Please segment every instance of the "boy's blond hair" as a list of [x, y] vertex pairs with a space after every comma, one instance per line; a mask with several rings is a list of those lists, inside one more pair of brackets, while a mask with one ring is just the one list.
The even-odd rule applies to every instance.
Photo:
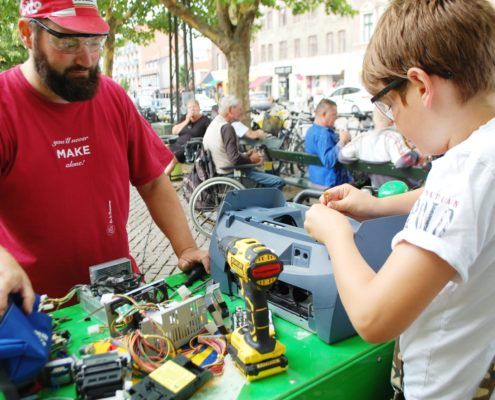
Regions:
[[364, 58], [362, 79], [364, 85], [370, 93], [375, 94], [397, 77], [406, 77], [409, 68], [418, 67], [429, 73], [452, 79], [458, 90], [460, 99], [463, 103], [479, 93], [495, 91], [495, 8], [486, 0], [394, 0], [379, 21]]

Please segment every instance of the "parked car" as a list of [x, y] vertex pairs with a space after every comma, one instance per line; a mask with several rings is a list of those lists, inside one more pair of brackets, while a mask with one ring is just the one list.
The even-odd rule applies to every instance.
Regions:
[[209, 115], [211, 114], [212, 108], [215, 104], [216, 106], [216, 101], [205, 94], [203, 93], [199, 93], [195, 95], [195, 99], [198, 101], [200, 108], [201, 111], [206, 114]]
[[254, 92], [249, 94], [249, 96], [251, 108], [257, 110], [263, 110], [261, 111], [268, 110], [272, 106], [272, 102], [268, 97], [266, 93], [262, 92]]
[[372, 96], [363, 88], [355, 86], [341, 86], [330, 93], [327, 98], [333, 101], [337, 104], [338, 112], [340, 114], [348, 114], [369, 113], [373, 111], [373, 106], [370, 100]]

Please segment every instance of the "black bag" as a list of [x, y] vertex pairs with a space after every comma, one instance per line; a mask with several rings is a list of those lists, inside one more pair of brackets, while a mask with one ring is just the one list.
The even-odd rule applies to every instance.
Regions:
[[[183, 194], [187, 202], [189, 202], [192, 194], [196, 187], [200, 185], [203, 182], [215, 175], [215, 168], [210, 154], [201, 145], [196, 154], [191, 172], [183, 178]], [[195, 206], [208, 205], [208, 199], [200, 199]], [[205, 192], [203, 196], [207, 196]]]

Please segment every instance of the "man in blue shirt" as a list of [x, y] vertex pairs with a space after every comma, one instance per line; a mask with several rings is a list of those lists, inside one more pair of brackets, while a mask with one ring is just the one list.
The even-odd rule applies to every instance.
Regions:
[[323, 189], [349, 182], [351, 179], [351, 175], [343, 165], [338, 162], [338, 155], [340, 148], [346, 144], [350, 139], [350, 134], [347, 132], [335, 133], [333, 126], [337, 117], [337, 106], [335, 102], [324, 98], [316, 107], [314, 124], [308, 130], [305, 139], [305, 149], [307, 153], [316, 154], [322, 162], [323, 166], [309, 165], [309, 178], [314, 187]]

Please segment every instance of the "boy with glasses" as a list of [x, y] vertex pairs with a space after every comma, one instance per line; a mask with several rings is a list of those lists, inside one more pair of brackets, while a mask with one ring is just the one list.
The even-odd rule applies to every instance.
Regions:
[[[130, 201], [129, 182], [136, 187], [158, 226], [169, 239], [179, 260], [179, 268], [187, 269], [201, 260], [209, 270], [208, 252], [197, 249], [175, 191], [164, 171], [173, 156], [138, 112], [123, 89], [108, 78], [100, 75], [98, 62], [110, 26], [99, 15], [96, 0], [22, 0], [20, 6], [21, 18], [18, 25], [22, 41], [29, 51], [29, 58], [25, 63], [0, 74], [0, 315], [5, 310], [8, 293], [17, 292], [24, 296], [24, 310], [29, 311], [33, 301], [33, 286], [37, 292], [56, 297], [64, 296], [73, 285], [89, 282], [89, 266], [130, 255], [126, 228]], [[134, 271], [139, 270], [133, 259]]]
[[[340, 296], [351, 320], [361, 336], [370, 342], [383, 342], [398, 336], [403, 363], [403, 385], [398, 385], [396, 398], [400, 398], [402, 388], [406, 399], [493, 399], [495, 340], [495, 142], [495, 11], [487, 0], [394, 0], [382, 16], [365, 54], [363, 69], [363, 82], [369, 92], [375, 95], [371, 101], [388, 117], [394, 120], [399, 130], [425, 154], [445, 155], [434, 161], [424, 188], [398, 196], [376, 199], [347, 185], [328, 190], [306, 216], [305, 227], [315, 239], [325, 244], [330, 254]], [[410, 212], [405, 228], [393, 239], [393, 252], [378, 273], [374, 272], [361, 257], [354, 243], [352, 230], [344, 214], [360, 220]]]

